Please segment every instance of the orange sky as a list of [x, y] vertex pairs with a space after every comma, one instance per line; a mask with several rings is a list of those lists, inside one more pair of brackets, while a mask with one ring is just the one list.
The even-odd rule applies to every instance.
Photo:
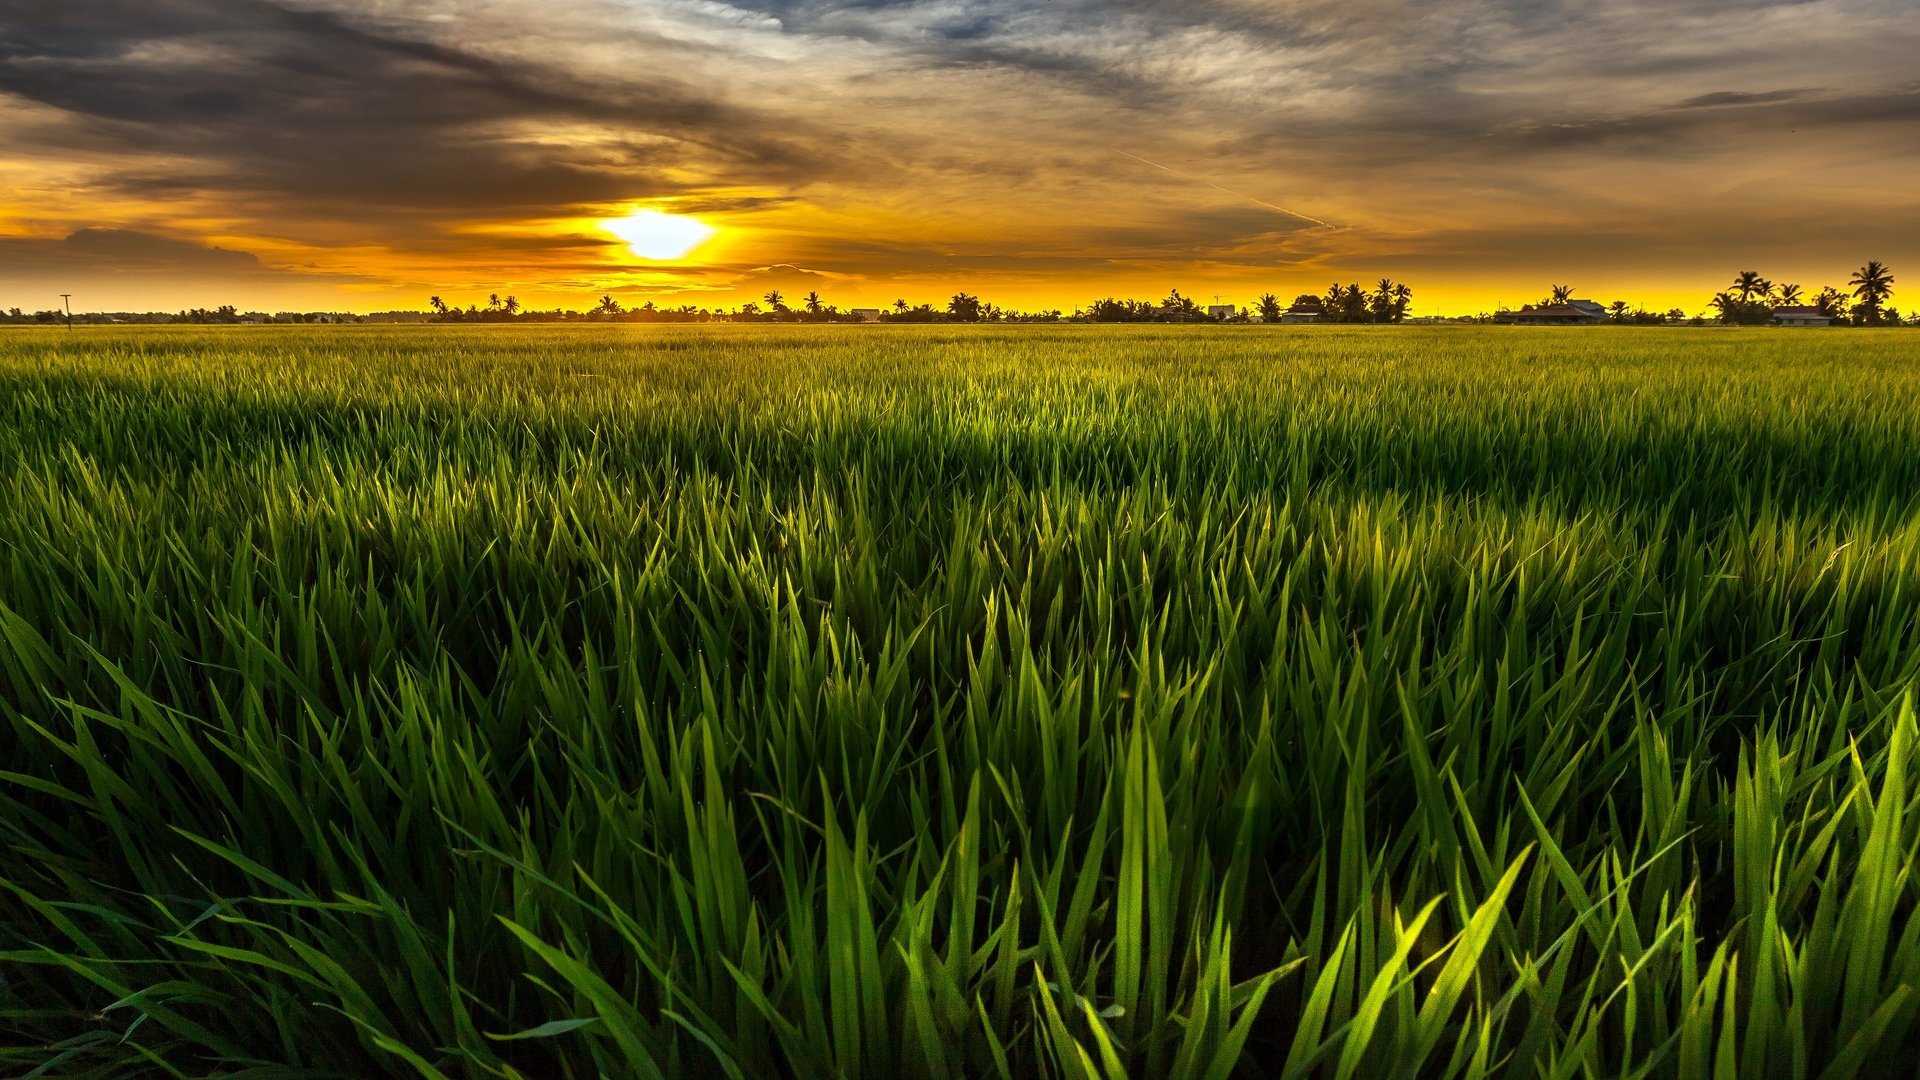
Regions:
[[[1391, 276], [1414, 286], [1416, 314], [1467, 313], [1535, 299], [1555, 282], [1593, 298], [1696, 311], [1741, 268], [1817, 289], [1875, 257], [1900, 270], [1920, 260], [1920, 23], [1909, 0], [1614, 2], [1443, 0], [1101, 0], [594, 0], [551, 6], [523, 0], [14, 0], [0, 23], [0, 307], [49, 308], [67, 291], [81, 310], [147, 310], [230, 303], [263, 310], [421, 308], [430, 294], [463, 304], [510, 293], [531, 307], [587, 307], [605, 291], [630, 304], [732, 306], [769, 290], [819, 293], [842, 307], [939, 300], [960, 289], [1010, 307], [1074, 307], [1107, 294], [1158, 299], [1170, 290], [1238, 303]], [[601, 223], [644, 207], [697, 217], [718, 232], [680, 259], [640, 259]]]

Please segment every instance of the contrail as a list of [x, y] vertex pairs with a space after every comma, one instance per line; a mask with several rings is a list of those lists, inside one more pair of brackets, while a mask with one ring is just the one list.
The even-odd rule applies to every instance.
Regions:
[[1204, 178], [1187, 174], [1115, 147], [1108, 147], [1114, 152], [1182, 178], [1208, 186], [1222, 192], [1254, 203], [1294, 218], [1310, 222], [1318, 226], [1330, 229], [1338, 228], [1330, 223], [1303, 213], [1231, 189]]

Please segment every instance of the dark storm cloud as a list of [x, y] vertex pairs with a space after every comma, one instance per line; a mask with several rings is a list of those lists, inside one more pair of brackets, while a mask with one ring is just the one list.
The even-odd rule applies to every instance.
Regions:
[[[694, 87], [666, 77], [632, 76], [612, 85], [584, 82], [562, 68], [510, 64], [458, 48], [351, 21], [337, 12], [294, 9], [261, 0], [93, 0], [86, 4], [16, 0], [0, 30], [0, 91], [63, 111], [76, 122], [42, 137], [78, 149], [177, 155], [199, 163], [191, 173], [135, 171], [107, 179], [121, 192], [145, 195], [210, 188], [262, 200], [296, 200], [309, 212], [348, 207], [358, 214], [385, 208], [438, 215], [507, 208], [562, 207], [676, 190], [667, 173], [690, 155], [747, 170], [807, 171], [806, 156], [783, 136], [764, 131]], [[533, 140], [542, 124], [601, 124], [630, 132], [634, 137], [581, 150]], [[710, 142], [719, 128], [731, 132], [724, 146]]]

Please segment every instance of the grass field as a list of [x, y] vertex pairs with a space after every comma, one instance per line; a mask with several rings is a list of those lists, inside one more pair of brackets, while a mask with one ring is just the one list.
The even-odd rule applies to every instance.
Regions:
[[1896, 331], [714, 327], [675, 328], [386, 328], [18, 331], [0, 342], [0, 1074], [67, 1076], [728, 1076], [1839, 1077], [1881, 1075], [1920, 1049], [1920, 745], [1920, 336]]

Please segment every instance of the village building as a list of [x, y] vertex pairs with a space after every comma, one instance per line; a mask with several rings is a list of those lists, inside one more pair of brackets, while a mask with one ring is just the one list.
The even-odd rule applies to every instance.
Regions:
[[1607, 321], [1608, 316], [1604, 306], [1589, 300], [1570, 300], [1564, 303], [1540, 305], [1527, 304], [1517, 311], [1502, 311], [1495, 314], [1494, 323], [1506, 325], [1590, 325]]
[[1318, 297], [1301, 297], [1281, 315], [1279, 321], [1284, 324], [1294, 324], [1315, 323], [1321, 321], [1325, 316], [1324, 306]]
[[1783, 326], [1832, 326], [1834, 321], [1832, 317], [1817, 306], [1782, 306], [1774, 309], [1772, 315], [1773, 324]]
[[1215, 304], [1207, 306], [1207, 312], [1210, 317], [1223, 321], [1235, 317], [1238, 310], [1233, 304]]
[[863, 322], [880, 322], [881, 308], [851, 308], [848, 313], [858, 321]]

